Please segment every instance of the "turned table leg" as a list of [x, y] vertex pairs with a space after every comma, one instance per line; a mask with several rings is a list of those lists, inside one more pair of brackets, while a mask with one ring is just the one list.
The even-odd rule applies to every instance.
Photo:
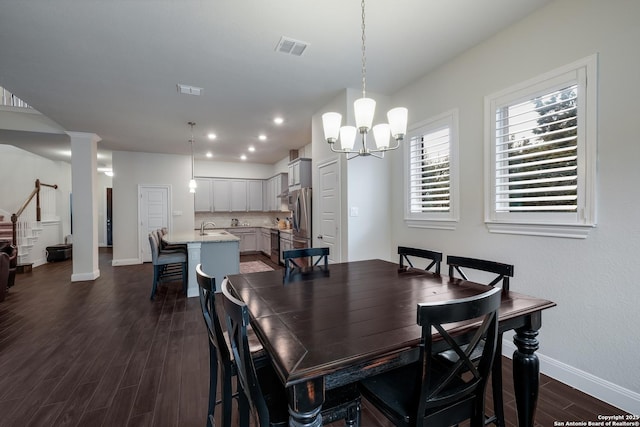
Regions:
[[533, 427], [534, 422], [539, 386], [539, 361], [535, 351], [540, 347], [537, 338], [540, 322], [540, 317], [538, 312], [538, 316], [534, 315], [531, 318], [529, 324], [524, 327], [517, 329], [514, 338], [514, 342], [517, 348], [513, 356], [513, 377], [519, 426]]
[[320, 378], [297, 384], [288, 387], [289, 401], [289, 427], [318, 427], [322, 426], [321, 406], [324, 400], [324, 378]]

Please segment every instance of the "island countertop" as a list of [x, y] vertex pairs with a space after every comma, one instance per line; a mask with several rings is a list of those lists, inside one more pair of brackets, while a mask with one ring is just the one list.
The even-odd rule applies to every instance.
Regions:
[[177, 244], [200, 243], [208, 243], [225, 242], [240, 241], [240, 238], [223, 230], [207, 230], [204, 235], [200, 235], [200, 231], [169, 233], [161, 238], [168, 244]]

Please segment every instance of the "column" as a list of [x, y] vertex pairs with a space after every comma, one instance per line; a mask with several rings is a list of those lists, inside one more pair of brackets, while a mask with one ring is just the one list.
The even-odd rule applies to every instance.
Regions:
[[65, 132], [70, 136], [72, 152], [72, 224], [73, 246], [73, 270], [71, 278], [71, 282], [82, 281], [92, 281], [100, 276], [98, 260], [98, 224], [97, 199], [98, 195], [97, 186], [97, 143], [102, 139], [94, 133], [74, 132]]

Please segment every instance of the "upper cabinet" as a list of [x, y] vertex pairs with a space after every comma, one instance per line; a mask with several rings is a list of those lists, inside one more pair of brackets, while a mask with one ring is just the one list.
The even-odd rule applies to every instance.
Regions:
[[311, 158], [299, 158], [290, 162], [288, 166], [288, 182], [289, 190], [294, 190], [302, 188], [311, 187], [312, 185]]
[[288, 191], [288, 179], [286, 173], [281, 173], [269, 179], [264, 181], [263, 187], [264, 211], [288, 211], [288, 199], [285, 197]]
[[212, 191], [211, 184], [211, 179], [207, 178], [196, 178], [197, 187], [194, 196], [194, 207], [196, 212], [209, 212], [213, 210]]
[[258, 211], [269, 210], [263, 204], [263, 180], [234, 179], [216, 178], [196, 178], [197, 187], [194, 199], [194, 207], [196, 212], [235, 212]]
[[261, 211], [265, 210], [263, 203], [263, 180], [246, 180], [247, 190], [247, 211]]

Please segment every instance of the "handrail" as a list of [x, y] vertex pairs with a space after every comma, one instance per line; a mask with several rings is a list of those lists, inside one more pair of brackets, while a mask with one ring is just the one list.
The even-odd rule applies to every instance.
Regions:
[[36, 179], [35, 183], [35, 187], [30, 194], [27, 199], [22, 205], [19, 210], [15, 213], [11, 215], [12, 229], [12, 244], [17, 247], [17, 225], [18, 217], [21, 215], [35, 195], [36, 197], [36, 220], [41, 221], [40, 193], [40, 187], [45, 186], [56, 189], [58, 188], [57, 184], [49, 184], [41, 183], [39, 179]]

